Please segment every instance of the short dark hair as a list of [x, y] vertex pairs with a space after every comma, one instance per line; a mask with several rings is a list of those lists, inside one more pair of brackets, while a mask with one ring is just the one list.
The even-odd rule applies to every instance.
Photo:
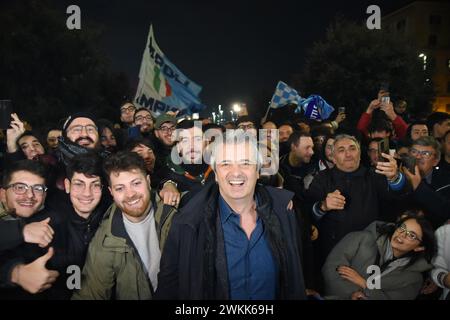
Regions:
[[431, 114], [430, 114], [427, 119], [427, 123], [430, 135], [431, 134], [433, 133], [433, 129], [435, 124], [440, 124], [445, 121], [449, 119], [450, 119], [450, 114], [443, 112], [435, 112]]
[[183, 120], [176, 125], [176, 129], [190, 129], [194, 127], [195, 125], [195, 120], [192, 120], [186, 119], [184, 120]]
[[246, 115], [238, 118], [236, 122], [236, 126], [237, 126], [241, 123], [245, 122], [249, 122], [253, 123], [256, 129], [257, 129], [258, 125], [257, 121], [252, 117], [247, 115]]
[[301, 137], [310, 137], [312, 136], [308, 133], [301, 131], [297, 131], [299, 130], [295, 131], [290, 135], [288, 139], [288, 144], [290, 148], [292, 145], [293, 144], [298, 145], [299, 141]]
[[369, 147], [372, 142], [377, 142], [377, 143], [383, 140], [383, 138], [372, 138], [368, 140], [367, 143], [367, 147]]
[[16, 144], [19, 149], [21, 149], [19, 144], [19, 140], [23, 138], [24, 137], [31, 136], [36, 138], [45, 150], [44, 143], [43, 145], [42, 140], [39, 134], [33, 133], [35, 132], [29, 131], [28, 130], [19, 135], [19, 136], [16, 141]]
[[4, 187], [9, 184], [10, 184], [13, 174], [19, 171], [26, 171], [38, 176], [44, 179], [44, 183], [48, 182], [47, 181], [48, 175], [48, 171], [46, 166], [42, 163], [38, 161], [28, 160], [20, 160], [10, 164], [10, 165], [5, 168], [3, 175], [2, 182], [2, 186]]
[[382, 119], [378, 119], [371, 121], [370, 126], [369, 124], [368, 131], [369, 133], [386, 131], [387, 132], [392, 133], [392, 125], [389, 121]]
[[103, 174], [102, 159], [96, 152], [90, 151], [89, 152], [75, 155], [74, 157], [70, 159], [66, 168], [66, 176], [70, 181], [75, 173], [81, 173], [88, 177], [99, 176], [101, 179]]
[[411, 146], [411, 142], [407, 139], [403, 139], [405, 140], [401, 140], [397, 141], [396, 146], [396, 151], [397, 151], [404, 147], [409, 149]]
[[136, 147], [140, 145], [142, 145], [146, 146], [154, 151], [155, 149], [153, 144], [150, 139], [149, 139], [142, 137], [137, 137], [135, 138], [127, 140], [125, 152], [126, 151], [132, 152], [132, 150]]
[[136, 169], [142, 172], [145, 177], [147, 174], [145, 163], [142, 157], [137, 154], [138, 153], [127, 151], [119, 151], [106, 159], [104, 165], [104, 171], [107, 178], [109, 184], [111, 183], [110, 176], [111, 172], [117, 172], [130, 171]]
[[419, 121], [415, 121], [411, 123], [408, 127], [407, 132], [407, 136], [410, 140], [411, 138], [411, 134], [413, 126], [418, 125], [423, 125], [427, 126], [427, 130], [428, 128], [427, 124], [426, 122], [422, 120], [417, 120]]
[[205, 132], [210, 129], [219, 129], [223, 132], [227, 131], [226, 130], [224, 126], [222, 125], [221, 125], [214, 123], [209, 123], [203, 126], [203, 131]]
[[133, 122], [135, 122], [136, 116], [137, 113], [143, 111], [145, 111], [149, 113], [152, 118], [152, 119], [154, 122], [154, 118], [152, 114], [149, 109], [148, 109], [144, 107], [139, 107], [141, 108], [136, 109], [133, 117]]

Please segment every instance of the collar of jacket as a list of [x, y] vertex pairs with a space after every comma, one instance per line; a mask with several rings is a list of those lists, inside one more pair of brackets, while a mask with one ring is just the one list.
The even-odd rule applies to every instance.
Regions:
[[331, 169], [331, 171], [334, 177], [337, 178], [342, 179], [340, 178], [345, 178], [362, 177], [366, 175], [368, 171], [364, 166], [360, 165], [358, 169], [352, 172], [346, 172], [342, 171], [335, 166]]
[[98, 225], [102, 219], [103, 211], [100, 207], [99, 205], [92, 211], [87, 219], [84, 218], [77, 214], [77, 213], [72, 205], [69, 208], [69, 212], [68, 214], [70, 223], [77, 227], [82, 228], [90, 224], [93, 225]]
[[0, 219], [7, 218], [5, 217], [9, 216], [9, 214], [6, 207], [3, 203], [4, 202], [0, 202]]

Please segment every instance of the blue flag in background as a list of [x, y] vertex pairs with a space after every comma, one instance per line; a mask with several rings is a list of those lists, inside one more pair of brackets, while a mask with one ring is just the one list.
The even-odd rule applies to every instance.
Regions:
[[271, 101], [270, 108], [276, 109], [284, 106], [290, 104], [294, 104], [299, 105], [302, 100], [302, 98], [295, 89], [294, 89], [290, 87], [285, 83], [281, 81], [279, 81], [277, 85], [276, 89]]
[[299, 113], [303, 110], [306, 117], [310, 119], [319, 120], [323, 120], [328, 119], [334, 110], [334, 108], [325, 101], [321, 96], [317, 95], [312, 95], [307, 98], [302, 100], [296, 109], [294, 113]]
[[146, 107], [156, 115], [170, 111], [179, 111], [178, 116], [195, 113], [200, 111], [206, 107], [201, 102], [199, 96], [202, 87], [191, 80], [178, 69], [165, 55], [156, 43], [152, 26], [150, 26], [146, 47], [143, 56], [139, 76], [139, 83], [135, 98], [135, 103], [140, 107]]

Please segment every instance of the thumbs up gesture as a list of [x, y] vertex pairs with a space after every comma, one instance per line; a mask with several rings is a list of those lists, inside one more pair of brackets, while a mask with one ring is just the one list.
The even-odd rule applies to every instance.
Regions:
[[20, 286], [25, 290], [33, 294], [38, 293], [50, 288], [56, 280], [59, 275], [60, 274], [56, 271], [46, 269], [46, 263], [51, 259], [54, 254], [54, 250], [51, 246], [46, 254], [38, 258], [29, 264], [25, 265], [22, 264], [15, 266], [12, 272], [11, 281], [12, 282]]
[[324, 212], [332, 210], [343, 210], [344, 208], [346, 199], [345, 198], [340, 192], [339, 190], [335, 190], [334, 192], [330, 193], [328, 193], [326, 199], [322, 201], [320, 208]]
[[50, 218], [41, 221], [28, 224], [23, 228], [23, 234], [25, 242], [38, 244], [39, 246], [43, 248], [49, 245], [53, 238], [54, 232], [49, 224]]

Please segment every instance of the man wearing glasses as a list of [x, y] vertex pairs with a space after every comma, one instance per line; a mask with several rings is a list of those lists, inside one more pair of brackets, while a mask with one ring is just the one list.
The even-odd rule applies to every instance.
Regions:
[[145, 108], [140, 108], [135, 112], [134, 117], [134, 125], [139, 127], [140, 132], [142, 136], [147, 137], [148, 137], [151, 132], [153, 131], [154, 125], [153, 118], [149, 110]]
[[136, 108], [132, 103], [128, 102], [125, 102], [120, 108], [120, 112], [121, 114], [120, 119], [124, 128], [128, 128], [133, 126], [135, 111], [136, 113]]
[[41, 163], [29, 160], [23, 160], [15, 163], [6, 170], [3, 180], [3, 186], [0, 190], [0, 197], [1, 207], [5, 209], [0, 211], [1, 221], [17, 221], [21, 224], [30, 224], [41, 220], [41, 225], [44, 229], [45, 243], [39, 243], [39, 245], [24, 243], [9, 250], [4, 251], [0, 256], [0, 299], [23, 299], [32, 294], [40, 293], [50, 288], [58, 276], [58, 272], [46, 269], [46, 263], [54, 254], [53, 248], [46, 249], [42, 248], [52, 241], [54, 230], [48, 225], [49, 219], [44, 219], [47, 215], [44, 211], [43, 206], [46, 196], [47, 189], [46, 184], [46, 169]]
[[166, 159], [170, 154], [173, 146], [175, 142], [172, 137], [173, 134], [176, 128], [176, 118], [170, 115], [166, 114], [161, 114], [156, 118], [154, 130], [153, 145], [154, 143], [156, 157], [155, 170], [165, 167]]
[[409, 172], [405, 167], [404, 171], [413, 188], [413, 192], [408, 195], [408, 199], [404, 202], [423, 210], [426, 216], [432, 223], [435, 228], [445, 223], [450, 217], [450, 172], [444, 168], [437, 167], [441, 157], [441, 150], [440, 145], [434, 137], [425, 136], [414, 141], [410, 151], [410, 155], [416, 158], [415, 173]]
[[85, 112], [78, 112], [68, 117], [66, 121], [63, 126], [63, 136], [72, 142], [88, 149], [94, 149], [98, 147], [99, 143], [99, 137], [98, 128], [96, 124], [95, 119], [91, 113]]

